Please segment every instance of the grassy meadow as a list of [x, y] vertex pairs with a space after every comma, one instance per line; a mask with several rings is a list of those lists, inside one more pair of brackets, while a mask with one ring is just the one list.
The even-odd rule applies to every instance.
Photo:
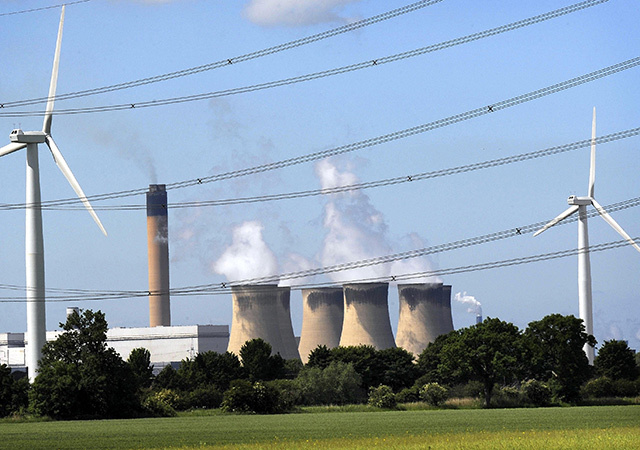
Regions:
[[108, 448], [243, 448], [247, 449], [312, 448], [370, 448], [378, 446], [388, 448], [530, 448], [534, 449], [565, 448], [595, 449], [608, 448], [640, 448], [640, 405], [614, 406], [513, 409], [490, 409], [403, 411], [305, 413], [281, 415], [230, 415], [213, 412], [186, 414], [173, 418], [86, 421], [0, 422], [0, 448], [22, 449], [53, 448], [63, 449]]

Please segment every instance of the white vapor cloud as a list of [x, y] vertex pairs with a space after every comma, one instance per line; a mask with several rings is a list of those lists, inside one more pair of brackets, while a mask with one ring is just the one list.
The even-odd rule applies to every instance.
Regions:
[[277, 258], [264, 241], [262, 235], [263, 225], [257, 221], [247, 221], [234, 228], [232, 242], [222, 255], [213, 265], [213, 270], [217, 273], [225, 275], [228, 280], [232, 281], [276, 275], [278, 271]]
[[[323, 266], [334, 265], [376, 257], [393, 253], [393, 248], [387, 236], [388, 227], [384, 217], [371, 203], [369, 197], [360, 191], [353, 191], [329, 195], [324, 210], [324, 225], [326, 234], [319, 259]], [[336, 272], [329, 275], [333, 281], [340, 282], [383, 277], [408, 273], [429, 271], [430, 266], [426, 258], [416, 258], [411, 260], [401, 261], [391, 264], [382, 264], [369, 266], [342, 272]], [[318, 162], [316, 166], [316, 173], [323, 189], [360, 182], [357, 176], [348, 170], [339, 170], [329, 159]], [[410, 238], [411, 242], [421, 241], [415, 233]]]
[[346, 22], [351, 19], [340, 15], [340, 10], [346, 5], [360, 0], [251, 0], [245, 8], [244, 14], [250, 21], [260, 25], [269, 26], [276, 26], [280, 25], [291, 26], [299, 26], [338, 21], [342, 22]]
[[482, 315], [482, 310], [481, 303], [475, 299], [475, 297], [469, 295], [465, 292], [463, 293], [457, 292], [454, 297], [455, 301], [465, 304], [470, 305], [466, 312], [470, 313], [474, 313], [477, 315]]

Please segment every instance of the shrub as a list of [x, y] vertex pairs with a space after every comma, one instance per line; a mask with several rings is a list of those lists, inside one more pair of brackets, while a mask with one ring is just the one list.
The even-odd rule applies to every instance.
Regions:
[[396, 394], [396, 399], [397, 403], [407, 403], [416, 402], [420, 401], [420, 395], [419, 391], [421, 386], [415, 385], [413, 386], [402, 390]]
[[232, 380], [229, 390], [224, 393], [222, 404], [222, 410], [228, 412], [256, 413], [263, 414], [275, 413], [283, 411], [278, 390], [272, 386], [260, 381], [254, 383], [244, 380]]
[[582, 390], [584, 395], [595, 398], [607, 397], [611, 397], [615, 395], [613, 382], [607, 377], [601, 377], [588, 381]]
[[185, 395], [184, 404], [182, 405], [186, 408], [200, 408], [209, 409], [218, 408], [221, 404], [223, 397], [222, 393], [213, 385], [206, 386], [201, 386], [193, 390]]
[[364, 395], [360, 387], [361, 383], [361, 377], [355, 370], [352, 364], [347, 364], [339, 361], [335, 361], [323, 370], [317, 367], [307, 367], [301, 371], [298, 377], [295, 381], [300, 391], [302, 399], [302, 403], [308, 405], [324, 405], [335, 404], [340, 405], [350, 403], [360, 403], [363, 399]]
[[448, 397], [448, 390], [444, 387], [437, 383], [428, 383], [420, 388], [420, 398], [432, 406], [438, 406], [445, 402]]
[[536, 406], [546, 406], [550, 404], [552, 392], [550, 388], [546, 384], [534, 379], [524, 382], [521, 387], [521, 390], [525, 400], [529, 403]]
[[381, 385], [376, 388], [372, 387], [369, 390], [368, 404], [375, 407], [392, 409], [396, 407], [396, 398], [392, 390], [389, 386]]
[[613, 389], [616, 396], [623, 397], [634, 397], [640, 394], [640, 381], [632, 381], [624, 379], [620, 379], [613, 381]]
[[177, 415], [175, 409], [165, 402], [157, 397], [157, 395], [153, 394], [147, 397], [142, 403], [143, 411], [148, 415], [155, 417], [173, 417]]
[[495, 402], [496, 406], [503, 407], [517, 407], [521, 406], [522, 401], [523, 397], [520, 390], [514, 387], [509, 386], [497, 387], [496, 385], [495, 391], [496, 393], [495, 398]]
[[289, 411], [293, 409], [298, 405], [302, 404], [302, 397], [300, 389], [295, 380], [282, 379], [266, 382], [267, 385], [279, 392], [279, 400], [282, 411]]

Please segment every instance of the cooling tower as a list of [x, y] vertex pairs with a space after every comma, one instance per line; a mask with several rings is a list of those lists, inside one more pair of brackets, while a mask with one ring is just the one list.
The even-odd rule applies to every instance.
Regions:
[[263, 339], [272, 346], [272, 354], [280, 353], [285, 358], [284, 344], [281, 335], [281, 305], [280, 307], [282, 295], [281, 290], [277, 285], [248, 285], [246, 286], [232, 286], [233, 315], [228, 347], [228, 351], [239, 355], [241, 347], [249, 340], [257, 338]]
[[168, 219], [167, 196], [165, 185], [157, 185], [151, 184], [147, 193], [147, 230], [148, 252], [149, 294], [149, 317], [150, 327], [171, 325], [170, 311], [169, 284], [168, 228]]
[[339, 346], [372, 345], [378, 350], [395, 347], [394, 339], [391, 327], [388, 306], [388, 283], [355, 283], [343, 285], [344, 305], [344, 315], [342, 331]]
[[442, 301], [443, 309], [442, 309], [444, 328], [443, 333], [447, 333], [454, 330], [453, 319], [452, 321], [451, 299], [452, 285], [443, 285], [442, 297]]
[[338, 347], [340, 341], [344, 312], [343, 289], [338, 287], [302, 289], [303, 307], [303, 319], [300, 340], [298, 348], [302, 362], [307, 364], [310, 352], [320, 345], [324, 345], [330, 348]]
[[399, 317], [396, 344], [417, 356], [425, 349], [427, 345], [435, 340], [437, 336], [453, 330], [451, 315], [450, 298], [451, 286], [444, 286], [440, 283], [426, 283], [422, 284], [398, 284], [399, 302]]
[[278, 287], [278, 298], [277, 305], [280, 335], [282, 341], [282, 345], [280, 355], [285, 359], [300, 359], [300, 356], [298, 352], [298, 347], [293, 330], [290, 309], [290, 287]]

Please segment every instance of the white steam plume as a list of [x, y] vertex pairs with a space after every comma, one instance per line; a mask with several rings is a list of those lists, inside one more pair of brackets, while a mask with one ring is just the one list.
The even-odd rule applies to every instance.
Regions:
[[[326, 204], [324, 214], [325, 239], [319, 258], [323, 266], [335, 265], [393, 253], [393, 247], [387, 240], [387, 225], [383, 215], [371, 204], [368, 196], [359, 191], [352, 191], [330, 195]], [[340, 282], [385, 277], [391, 275], [428, 271], [430, 267], [428, 262], [424, 257], [388, 264], [374, 265], [342, 272], [336, 272], [329, 275], [333, 281]], [[341, 171], [327, 158], [316, 164], [316, 173], [323, 189], [360, 182], [357, 176], [348, 170]], [[415, 234], [414, 239], [419, 238]]]
[[480, 302], [475, 299], [475, 297], [469, 295], [468, 296], [466, 292], [462, 293], [459, 292], [455, 294], [454, 300], [458, 302], [469, 305], [467, 312], [471, 313], [475, 313], [477, 315], [482, 315], [482, 307]]
[[244, 14], [251, 21], [257, 24], [267, 26], [276, 26], [280, 25], [291, 26], [299, 26], [330, 22], [346, 22], [350, 19], [339, 14], [338, 11], [347, 4], [356, 2], [360, 0], [251, 0], [245, 8]]
[[226, 276], [231, 281], [276, 275], [279, 271], [276, 257], [263, 240], [262, 232], [263, 226], [259, 221], [247, 221], [233, 229], [233, 238], [232, 243], [212, 266], [215, 272]]

